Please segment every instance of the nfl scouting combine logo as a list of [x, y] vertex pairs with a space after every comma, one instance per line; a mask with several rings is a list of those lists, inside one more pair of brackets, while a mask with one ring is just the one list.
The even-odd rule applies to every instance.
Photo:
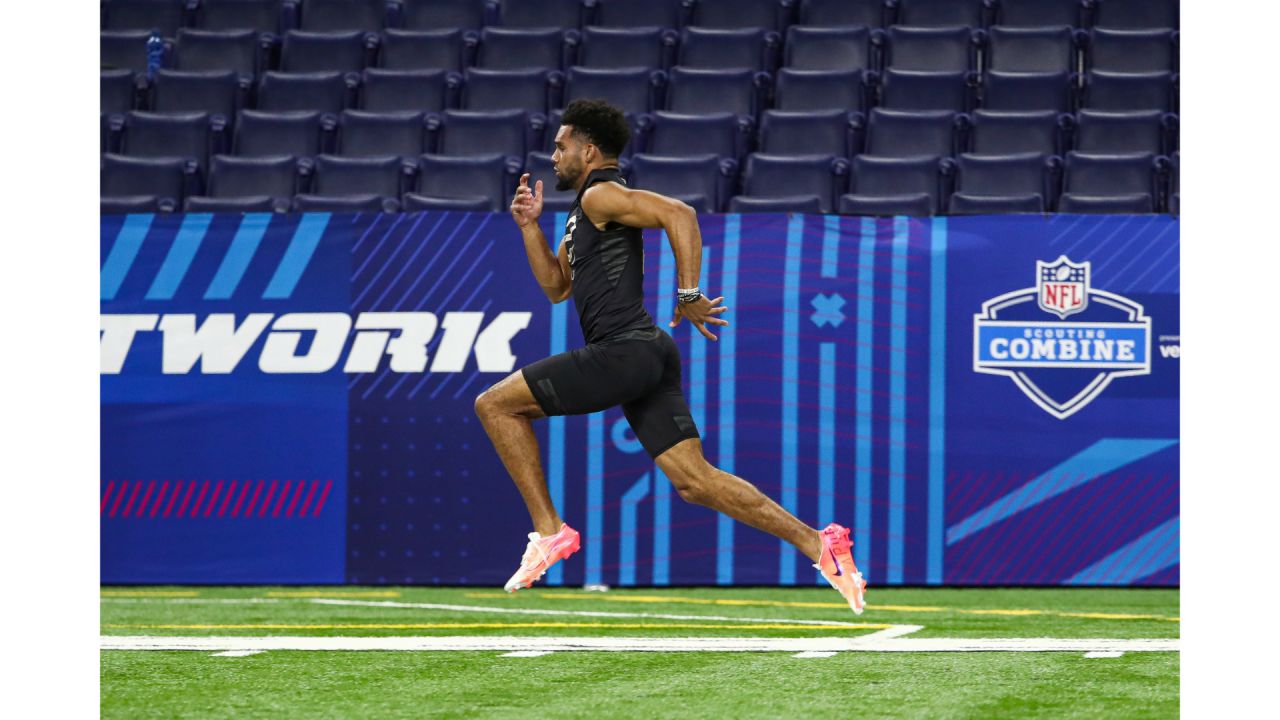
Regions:
[[1143, 306], [1127, 298], [1090, 287], [1090, 262], [1074, 263], [1064, 255], [1052, 262], [1036, 261], [1036, 285], [987, 300], [974, 318], [974, 370], [979, 373], [1008, 376], [1037, 405], [1059, 419], [1067, 418], [1094, 400], [1114, 378], [1150, 374], [1151, 319], [1144, 315]]

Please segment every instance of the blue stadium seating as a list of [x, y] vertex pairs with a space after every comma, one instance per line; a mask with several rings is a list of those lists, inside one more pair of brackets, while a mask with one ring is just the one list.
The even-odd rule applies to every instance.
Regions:
[[1082, 153], [1107, 154], [1150, 153], [1156, 155], [1164, 153], [1168, 147], [1169, 117], [1158, 111], [1118, 112], [1083, 110], [1077, 114], [1073, 148]]
[[311, 158], [325, 151], [325, 136], [331, 132], [333, 120], [316, 111], [270, 112], [256, 110], [242, 110], [237, 120], [232, 148], [234, 155], [261, 157], [289, 154], [299, 158]]
[[134, 71], [123, 69], [101, 71], [100, 92], [100, 113], [125, 113], [135, 108], [136, 98], [136, 77]]
[[820, 111], [795, 111], [767, 110], [762, 113], [759, 132], [758, 152], [773, 155], [806, 155], [821, 154], [847, 158], [857, 152], [863, 120], [862, 115], [841, 110]]
[[577, 35], [575, 30], [571, 42], [564, 32], [556, 28], [532, 29], [492, 27], [482, 30], [476, 60], [476, 66], [488, 69], [536, 69], [559, 70], [564, 66], [570, 42], [576, 47]]
[[485, 5], [477, 0], [402, 0], [403, 6], [402, 14], [404, 28], [412, 30], [428, 30], [458, 29], [477, 30], [485, 24]]
[[740, 158], [746, 153], [751, 124], [741, 122], [740, 117], [729, 112], [700, 115], [692, 115], [663, 112], [653, 113], [652, 121], [647, 130], [645, 153], [649, 155], [670, 156], [689, 156], [709, 154], [724, 158]]
[[630, 68], [639, 66], [665, 69], [672, 64], [679, 36], [673, 30], [656, 27], [648, 28], [631, 27], [621, 28], [587, 27], [582, 32], [577, 65], [594, 68]]
[[1082, 11], [1083, 7], [1081, 0], [1000, 0], [996, 5], [996, 21], [991, 24], [1006, 27], [1040, 28], [1060, 26], [1083, 27]]
[[258, 34], [252, 30], [224, 31], [201, 30], [185, 28], [178, 32], [173, 54], [173, 69], [189, 71], [221, 71], [230, 70], [248, 79], [254, 78], [263, 67], [261, 41]]
[[527, 155], [524, 171], [530, 174], [529, 184], [532, 188], [540, 179], [543, 183], [543, 204], [544, 212], [561, 212], [569, 210], [578, 193], [573, 189], [562, 191], [556, 190], [557, 179], [554, 173], [554, 166], [551, 153], [537, 152], [532, 152]]
[[277, 35], [296, 27], [296, 5], [291, 2], [287, 3], [282, 0], [202, 0], [197, 7], [195, 27], [208, 30], [252, 30], [256, 32]]
[[[764, 199], [786, 199], [789, 204], [802, 204], [816, 198], [821, 212], [831, 212], [837, 196], [842, 194], [848, 171], [848, 161], [827, 155], [791, 156], [778, 156], [755, 153], [747, 157], [743, 179], [743, 197]], [[729, 210], [736, 213], [734, 201], [730, 202]]]
[[882, 0], [800, 0], [798, 15], [798, 24], [808, 26], [858, 26], [881, 27], [886, 25], [886, 3]]
[[325, 209], [336, 211], [353, 211], [365, 208], [375, 209], [381, 207], [393, 212], [398, 209], [405, 174], [403, 162], [397, 157], [369, 158], [355, 158], [320, 155], [315, 158], [311, 192], [295, 196], [295, 209], [314, 211]]
[[278, 201], [268, 196], [256, 195], [252, 196], [228, 198], [193, 195], [186, 198], [183, 204], [183, 211], [190, 213], [285, 213], [291, 210], [291, 200]]
[[492, 203], [488, 196], [480, 195], [450, 196], [432, 196], [413, 193], [406, 193], [402, 202], [402, 211], [409, 212], [443, 211], [466, 212], [490, 212]]
[[1086, 57], [1086, 69], [1119, 72], [1152, 72], [1177, 71], [1178, 51], [1178, 33], [1166, 30], [1112, 30], [1096, 28], [1089, 35]]
[[376, 47], [370, 47], [370, 37], [361, 31], [339, 32], [319, 32], [292, 30], [285, 34], [281, 54], [281, 70], [287, 72], [321, 72], [326, 71], [359, 72], [367, 66]]
[[439, 112], [445, 108], [447, 97], [460, 88], [460, 77], [441, 70], [395, 70], [371, 68], [364, 71], [361, 87], [360, 107], [365, 110], [383, 112], [414, 110], [429, 112]]
[[293, 73], [265, 72], [259, 82], [257, 94], [257, 108], [262, 110], [277, 111], [311, 110], [335, 114], [350, 105], [355, 86], [340, 72]]
[[527, 114], [519, 110], [503, 112], [482, 112], [449, 110], [442, 113], [435, 146], [435, 154], [457, 157], [485, 156], [499, 154], [511, 159], [511, 164], [518, 169], [527, 152], [540, 144], [541, 137], [530, 137], [530, 126]]
[[101, 212], [105, 214], [137, 212], [172, 212], [180, 207], [188, 181], [189, 169], [181, 158], [141, 158], [107, 154], [101, 157]]
[[379, 58], [379, 66], [388, 69], [411, 70], [437, 70], [460, 71], [469, 64], [474, 54], [477, 40], [460, 29], [422, 30], [409, 30], [387, 29], [383, 35]]
[[1053, 110], [1059, 112], [1069, 112], [1073, 110], [1075, 87], [1070, 73], [1007, 73], [996, 71], [989, 71], [983, 74], [981, 106], [988, 109], [1014, 111]]
[[153, 80], [150, 107], [153, 111], [167, 113], [200, 112], [221, 116], [226, 121], [233, 121], [239, 109], [245, 105], [247, 98], [247, 89], [241, 85], [239, 76], [233, 71], [190, 72], [173, 70], [159, 70]]
[[757, 28], [729, 29], [712, 29], [696, 27], [687, 27], [682, 31], [680, 44], [677, 54], [677, 65], [692, 69], [748, 69], [770, 71], [776, 67], [776, 57], [780, 39], [776, 33]]
[[687, 17], [685, 0], [645, 0], [641, 3], [634, 0], [598, 0], [594, 25], [604, 27], [653, 27], [677, 29], [683, 26]]
[[668, 111], [692, 114], [727, 112], [754, 117], [762, 104], [764, 91], [767, 87], [768, 76], [747, 69], [735, 70], [713, 70], [675, 67], [670, 70], [666, 96], [666, 107]]
[[1179, 0], [1101, 0], [1095, 2], [1094, 15], [1094, 27], [1114, 29], [1177, 29], [1179, 25]]
[[188, 197], [186, 210], [221, 210], [237, 206], [219, 203], [212, 208], [209, 201], [232, 199], [241, 200], [239, 212], [246, 211], [247, 201], [256, 201], [252, 208], [262, 207], [262, 198], [267, 200], [266, 207], [281, 212], [286, 211], [294, 194], [298, 192], [299, 168], [297, 159], [289, 155], [247, 158], [216, 154], [211, 160], [205, 196]]
[[884, 72], [880, 92], [880, 105], [888, 109], [920, 111], [941, 110], [965, 112], [974, 105], [978, 78], [978, 74], [961, 71], [957, 72], [925, 72], [890, 69]]
[[1068, 116], [1064, 116], [1051, 110], [1023, 112], [979, 110], [971, 114], [971, 126], [969, 130], [969, 152], [983, 155], [1005, 155], [1031, 153], [1050, 155], [1061, 154], [1065, 149], [1065, 136], [1073, 124]]
[[363, 194], [342, 195], [299, 194], [294, 197], [292, 208], [294, 212], [311, 212], [346, 213], [377, 212], [394, 213], [400, 211], [400, 203], [397, 198], [381, 196], [373, 193], [361, 193]]
[[406, 196], [406, 202], [412, 196], [417, 208], [469, 210], [484, 209], [499, 213], [509, 206], [515, 187], [516, 176], [506, 157], [499, 155], [456, 157], [426, 154], [418, 158], [419, 171], [415, 193]]
[[1171, 164], [1170, 171], [1168, 197], [1168, 211], [1174, 215], [1180, 215], [1180, 152], [1174, 152], [1170, 157]]
[[591, 98], [604, 99], [619, 108], [625, 113], [646, 113], [653, 109], [666, 78], [664, 73], [649, 68], [605, 69], [574, 67], [568, 71], [565, 83], [564, 105], [576, 99]]
[[867, 131], [864, 153], [883, 157], [903, 157], [924, 156], [947, 157], [953, 154], [960, 140], [958, 131], [962, 125], [962, 116], [945, 111], [909, 112], [875, 108], [868, 114]]
[[505, 27], [526, 28], [548, 28], [575, 29], [581, 27], [584, 8], [582, 0], [501, 0], [499, 12], [500, 24]]
[[[100, 153], [112, 152], [116, 150], [112, 130], [112, 124], [117, 121], [117, 116], [106, 113], [100, 113]], [[123, 121], [118, 119], [118, 122], [122, 125]]]
[[411, 157], [421, 154], [426, 148], [426, 129], [423, 113], [411, 111], [380, 113], [357, 110], [346, 110], [340, 115], [338, 140], [335, 154], [350, 157], [394, 156]]
[[761, 197], [739, 195], [731, 198], [726, 211], [733, 213], [786, 213], [817, 214], [825, 212], [822, 200], [816, 195], [777, 196]]
[[1167, 72], [1145, 73], [1116, 73], [1101, 71], [1088, 73], [1082, 95], [1081, 108], [1114, 111], [1132, 111], [1151, 110], [1170, 111], [1176, 107], [1174, 100], [1176, 89], [1173, 74]]
[[778, 71], [774, 93], [775, 108], [785, 110], [810, 110], [843, 109], [854, 111], [864, 111], [867, 106], [867, 90], [864, 79], [865, 75], [862, 71], [802, 71], [783, 67]]
[[864, 27], [815, 27], [793, 26], [787, 32], [783, 66], [798, 70], [851, 70], [874, 69], [871, 29]]
[[985, 65], [987, 69], [1008, 72], [1038, 72], [1045, 73], [1074, 72], [1077, 67], [1077, 47], [1072, 28], [1062, 26], [1045, 28], [1014, 28], [994, 27], [987, 31], [988, 44]]
[[[138, 73], [145, 73], [148, 67], [147, 46], [149, 35], [148, 31], [119, 31], [109, 32], [105, 31], [100, 34], [100, 63], [103, 69], [126, 69]], [[171, 50], [171, 43], [166, 50], [166, 56]]]
[[1006, 155], [961, 154], [954, 160], [955, 190], [950, 199], [949, 211], [954, 214], [1038, 213], [1047, 212], [1053, 202], [1054, 174], [1061, 160], [1037, 153]]
[[908, 158], [888, 158], [864, 155], [854, 158], [850, 173], [850, 192], [840, 196], [837, 210], [842, 214], [881, 216], [897, 215], [930, 216], [936, 214], [940, 208], [941, 186], [940, 158], [927, 156]]
[[770, 30], [782, 30], [790, 3], [785, 4], [779, 0], [694, 0], [690, 25], [699, 27], [710, 28], [740, 29], [745, 28], [764, 28]]
[[961, 26], [976, 28], [984, 24], [982, 0], [898, 0], [897, 17], [896, 22], [901, 25], [916, 27], [934, 27], [939, 28]]
[[181, 158], [190, 162], [202, 173], [211, 149], [220, 149], [216, 140], [212, 137], [210, 116], [204, 113], [159, 114], [148, 112], [135, 111], [125, 115], [124, 130], [121, 147], [122, 154], [137, 157], [158, 157]]
[[564, 77], [558, 72], [537, 69], [525, 70], [486, 70], [472, 67], [466, 71], [462, 95], [461, 107], [468, 110], [493, 111], [523, 110], [544, 114], [553, 103], [558, 104]]
[[949, 28], [920, 28], [901, 26], [893, 26], [886, 31], [887, 43], [884, 66], [904, 70], [947, 72], [975, 70], [977, 56], [977, 44], [972, 30], [963, 27]]
[[1063, 190], [1057, 208], [1058, 212], [1073, 213], [1151, 213], [1156, 211], [1157, 160], [1153, 155], [1145, 153], [1122, 155], [1098, 155], [1072, 152], [1067, 154], [1064, 165]]
[[103, 23], [101, 27], [105, 30], [140, 30], [147, 31], [156, 30], [164, 37], [173, 37], [178, 28], [184, 24], [186, 11], [186, 2], [182, 0], [106, 0], [102, 5]]
[[380, 32], [386, 23], [387, 5], [386, 0], [302, 0], [300, 29], [321, 32], [357, 30], [368, 32]]

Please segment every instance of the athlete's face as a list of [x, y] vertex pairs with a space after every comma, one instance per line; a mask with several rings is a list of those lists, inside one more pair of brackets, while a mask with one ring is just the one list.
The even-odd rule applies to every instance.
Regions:
[[552, 156], [554, 170], [557, 178], [556, 190], [561, 191], [569, 190], [576, 187], [583, 175], [586, 164], [586, 153], [589, 145], [572, 132], [572, 126], [562, 125], [555, 138], [555, 150]]

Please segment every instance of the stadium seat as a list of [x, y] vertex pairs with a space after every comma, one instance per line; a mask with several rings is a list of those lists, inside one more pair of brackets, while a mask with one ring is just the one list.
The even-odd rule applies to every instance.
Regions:
[[850, 192], [839, 197], [838, 212], [845, 214], [878, 216], [901, 215], [928, 216], [936, 214], [940, 208], [941, 187], [940, 158], [927, 156], [902, 159], [863, 155], [853, 159], [850, 174]]
[[441, 114], [434, 153], [444, 156], [459, 157], [485, 156], [499, 154], [512, 159], [512, 164], [517, 168], [529, 150], [536, 146], [542, 137], [530, 137], [530, 125], [528, 116], [524, 111], [514, 110], [501, 113], [449, 110]]
[[370, 37], [360, 31], [340, 32], [318, 32], [291, 30], [285, 34], [281, 54], [280, 70], [287, 72], [360, 72], [369, 63], [373, 49], [370, 45]]
[[272, 111], [312, 110], [336, 114], [349, 105], [354, 89], [353, 84], [339, 72], [292, 73], [266, 72], [258, 84], [257, 109]]
[[666, 78], [665, 73], [648, 68], [604, 69], [573, 67], [568, 72], [565, 83], [564, 105], [576, 99], [592, 98], [605, 100], [627, 113], [645, 113], [653, 110]]
[[121, 154], [137, 157], [156, 157], [179, 158], [189, 161], [201, 172], [206, 165], [211, 148], [215, 143], [211, 136], [211, 117], [204, 113], [161, 114], [135, 111], [125, 115]]
[[668, 111], [690, 114], [699, 114], [727, 112], [754, 117], [762, 102], [763, 94], [767, 86], [769, 76], [746, 69], [736, 70], [712, 70], [675, 67], [670, 70], [666, 96], [666, 107]]
[[994, 27], [987, 31], [987, 51], [985, 65], [986, 69], [1007, 72], [1038, 72], [1045, 73], [1074, 72], [1077, 67], [1077, 48], [1072, 29], [1066, 26], [1043, 28], [1014, 28]]
[[1112, 112], [1092, 110], [1082, 110], [1077, 115], [1073, 148], [1081, 153], [1100, 154], [1118, 154], [1141, 153], [1162, 154], [1168, 146], [1166, 139], [1169, 131], [1169, 117], [1158, 111], [1136, 112]]
[[125, 69], [101, 70], [100, 93], [100, 112], [109, 114], [116, 113], [125, 113], [134, 109], [136, 101], [136, 77], [133, 71]]
[[379, 54], [379, 66], [386, 69], [409, 70], [443, 70], [460, 72], [462, 68], [470, 64], [477, 42], [475, 38], [458, 29], [448, 29], [424, 31], [388, 29], [384, 32]]
[[1056, 208], [1058, 212], [1100, 213], [1119, 212], [1150, 213], [1156, 210], [1155, 199], [1157, 162], [1155, 156], [1146, 153], [1122, 155], [1099, 155], [1071, 152], [1065, 158], [1063, 177], [1063, 193]]
[[[398, 208], [398, 200], [401, 194], [404, 176], [404, 166], [399, 158], [391, 156], [379, 158], [355, 158], [320, 155], [315, 158], [311, 192], [295, 196], [295, 210], [314, 211], [326, 208], [342, 208], [334, 211], [355, 211], [365, 207]], [[375, 204], [370, 202], [370, 197], [378, 198]], [[344, 201], [339, 198], [349, 198]]]
[[560, 73], [537, 69], [525, 70], [488, 70], [473, 68], [466, 70], [461, 105], [464, 109], [482, 111], [497, 111], [522, 110], [544, 114], [553, 104], [557, 104], [562, 91], [563, 77]]
[[207, 30], [252, 30], [256, 32], [278, 35], [296, 26], [296, 8], [293, 3], [286, 3], [281, 0], [202, 0], [197, 7], [195, 27]]
[[807, 26], [822, 26], [826, 27], [845, 26], [883, 27], [886, 23], [887, 4], [882, 0], [800, 0], [797, 24]]
[[835, 110], [817, 112], [805, 111], [766, 110], [762, 113], [759, 132], [758, 152], [779, 156], [824, 154], [839, 157], [849, 157], [858, 151], [863, 121], [861, 114]]
[[150, 37], [148, 31], [123, 31], [109, 32], [105, 31], [100, 34], [100, 65], [103, 70], [116, 69], [126, 69], [144, 75], [148, 68], [147, 43]]
[[1112, 30], [1096, 28], [1089, 34], [1086, 55], [1086, 69], [1128, 73], [1177, 71], [1178, 53], [1178, 37], [1176, 32], [1165, 30]]
[[687, 27], [682, 31], [680, 44], [677, 54], [677, 65], [692, 69], [746, 69], [770, 71], [776, 67], [776, 56], [780, 40], [776, 33], [757, 28], [731, 29], [711, 29], [695, 27]]
[[288, 154], [300, 158], [311, 158], [325, 151], [324, 144], [327, 126], [332, 123], [332, 118], [326, 118], [316, 111], [269, 112], [257, 110], [242, 110], [237, 120], [232, 148], [233, 153], [238, 156], [264, 157]]
[[727, 212], [744, 214], [755, 213], [785, 213], [816, 214], [828, 212], [824, 210], [822, 200], [816, 195], [807, 195], [764, 197], [759, 197], [741, 195], [731, 198], [727, 208]]
[[123, 120], [117, 120], [117, 116], [106, 113], [100, 113], [100, 153], [114, 152], [116, 150], [115, 146], [114, 135], [112, 128], [113, 123], [118, 122], [122, 125]]
[[300, 26], [303, 30], [323, 32], [358, 30], [368, 32], [380, 32], [386, 23], [387, 5], [386, 0], [302, 0]]
[[881, 157], [902, 157], [923, 156], [950, 157], [959, 143], [958, 130], [962, 125], [961, 116], [945, 111], [911, 112], [875, 108], [869, 114], [864, 152]]
[[363, 194], [342, 195], [299, 194], [294, 197], [292, 207], [294, 212], [304, 212], [352, 213], [371, 212], [392, 213], [399, 212], [400, 206], [398, 198], [381, 196], [373, 193], [361, 193]]
[[979, 76], [975, 73], [963, 72], [925, 72], [890, 69], [884, 72], [880, 92], [880, 105], [888, 109], [917, 111], [944, 110], [963, 113], [973, 106]]
[[260, 35], [251, 30], [219, 31], [183, 28], [178, 33], [174, 48], [173, 68], [186, 71], [220, 71], [231, 70], [243, 77], [252, 78], [263, 68]]
[[181, 158], [143, 158], [106, 154], [101, 159], [100, 183], [101, 191], [101, 212], [105, 214], [136, 212], [171, 212], [180, 208], [188, 180], [188, 168]]
[[981, 106], [988, 109], [1014, 111], [1053, 110], [1059, 112], [1069, 112], [1073, 110], [1075, 86], [1070, 73], [1008, 73], [996, 71], [988, 71], [982, 75]]
[[433, 30], [454, 29], [477, 30], [485, 24], [485, 4], [476, 0], [402, 0], [402, 15], [404, 28], [411, 30]]
[[653, 27], [675, 29], [682, 27], [685, 23], [687, 3], [683, 0], [646, 0], [640, 3], [633, 0], [597, 0], [596, 14], [593, 24], [602, 27], [649, 28]]
[[[496, 155], [460, 157], [427, 154], [420, 157], [416, 193], [406, 196], [406, 203], [413, 194], [415, 201], [433, 200], [432, 209], [447, 209], [468, 210], [485, 209], [495, 212], [504, 211], [509, 205], [515, 189], [517, 168], [512, 168], [507, 157]], [[519, 162], [523, 164], [523, 154]]]
[[401, 208], [403, 212], [449, 211], [458, 212], [490, 212], [492, 203], [487, 196], [475, 195], [445, 197], [422, 195], [415, 193], [406, 193], [403, 199]]
[[1009, 155], [992, 155], [960, 154], [954, 162], [954, 192], [950, 198], [949, 213], [958, 214], [1034, 213], [1047, 212], [1052, 205], [1053, 173], [1061, 161], [1039, 153], [1025, 153]]
[[1168, 29], [1175, 30], [1179, 28], [1179, 0], [1099, 0], [1094, 7], [1094, 26], [1099, 28], [1118, 29]]
[[793, 26], [787, 31], [783, 67], [799, 70], [851, 70], [874, 69], [872, 54], [872, 37], [870, 29], [865, 27], [815, 27]]
[[563, 212], [569, 209], [577, 196], [577, 192], [571, 189], [562, 191], [556, 190], [557, 179], [554, 173], [554, 166], [551, 153], [537, 152], [532, 152], [527, 155], [524, 171], [530, 174], [529, 184], [532, 188], [540, 179], [544, 184], [543, 191], [543, 204], [544, 212]]
[[[778, 156], [756, 153], [747, 157], [742, 184], [744, 197], [767, 199], [785, 199], [789, 202], [812, 202], [813, 197], [817, 199], [820, 212], [827, 213], [832, 211], [836, 197], [842, 194], [848, 171], [848, 160], [827, 155], [791, 156]], [[736, 212], [731, 203], [730, 212]]]
[[633, 27], [619, 28], [587, 27], [582, 31], [581, 42], [578, 52], [577, 66], [612, 69], [640, 67], [667, 68], [672, 64], [678, 37], [675, 31], [658, 27], [646, 28]]
[[444, 109], [451, 90], [457, 90], [461, 81], [457, 75], [440, 70], [395, 70], [371, 68], [364, 71], [361, 87], [360, 108], [368, 111], [389, 112], [411, 110], [422, 112], [438, 112]]
[[901, 25], [915, 27], [949, 27], [962, 26], [977, 28], [983, 26], [983, 0], [898, 0], [896, 22]]
[[700, 115], [679, 114], [660, 111], [653, 114], [651, 123], [648, 127], [644, 153], [649, 155], [686, 157], [698, 155], [711, 154], [723, 158], [741, 158], [747, 149], [751, 124], [741, 122], [739, 117], [729, 112]]
[[1146, 73], [1116, 73], [1101, 71], [1095, 71], [1088, 74], [1082, 94], [1081, 107], [1096, 110], [1119, 111], [1172, 110], [1175, 106], [1173, 101], [1176, 87], [1173, 74], [1168, 72]]
[[1075, 27], [1082, 27], [1082, 0], [1000, 0], [996, 5], [996, 21], [991, 24], [1006, 27], [1041, 28], [1062, 26]]
[[159, 70], [153, 80], [150, 106], [153, 111], [166, 113], [202, 112], [212, 115], [220, 115], [228, 122], [235, 120], [237, 111], [246, 104], [247, 88], [241, 86], [239, 76], [232, 70], [221, 71], [193, 72], [173, 70]]
[[806, 71], [783, 68], [778, 71], [774, 94], [775, 108], [783, 110], [808, 110], [847, 109], [853, 111], [864, 111], [867, 106], [867, 89], [862, 71]]
[[186, 9], [186, 0], [106, 0], [102, 5], [103, 29], [116, 31], [131, 30], [150, 31], [154, 30], [164, 37], [173, 37], [179, 27], [184, 24]]
[[1168, 200], [1168, 211], [1174, 215], [1180, 215], [1180, 152], [1174, 152], [1170, 157], [1170, 166]]
[[566, 33], [556, 28], [533, 29], [496, 27], [484, 29], [481, 33], [475, 66], [487, 69], [518, 70], [533, 69], [559, 70], [564, 67], [571, 45], [576, 47], [577, 33], [566, 39]]
[[584, 7], [583, 0], [501, 0], [499, 10], [500, 26], [516, 28], [547, 28], [576, 29], [581, 26]]
[[764, 28], [770, 30], [780, 30], [784, 27], [787, 14], [790, 9], [790, 2], [785, 3], [780, 0], [695, 0], [692, 5], [691, 26], [706, 28], [739, 29], [748, 28]]
[[893, 26], [886, 31], [887, 43], [884, 66], [902, 70], [949, 72], [974, 70], [977, 46], [973, 31], [966, 27], [943, 28], [919, 28], [900, 26]]
[[183, 211], [190, 213], [269, 213], [273, 212], [284, 213], [289, 212], [291, 208], [291, 200], [287, 199], [281, 201], [268, 196], [258, 195], [243, 197], [224, 198], [197, 195], [187, 197], [183, 204]]
[[392, 155], [403, 157], [415, 157], [425, 150], [426, 127], [423, 112], [405, 111], [390, 113], [379, 113], [357, 110], [346, 110], [340, 115], [338, 139], [335, 154], [348, 157], [376, 157]]
[[972, 113], [969, 134], [969, 152], [984, 155], [1005, 155], [1031, 153], [1047, 155], [1059, 155], [1065, 150], [1065, 135], [1072, 126], [1070, 116], [1065, 116], [1051, 110], [1022, 112], [995, 111], [983, 109]]
[[[288, 207], [290, 199], [297, 193], [299, 176], [297, 159], [290, 155], [259, 157], [239, 157], [224, 155], [215, 155], [211, 160], [205, 196], [209, 198], [269, 199], [272, 206], [284, 211]], [[202, 200], [195, 200], [196, 205], [202, 204]]]

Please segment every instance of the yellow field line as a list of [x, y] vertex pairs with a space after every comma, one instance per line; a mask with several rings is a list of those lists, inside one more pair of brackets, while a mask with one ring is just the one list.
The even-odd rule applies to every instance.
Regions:
[[787, 630], [801, 629], [831, 631], [836, 630], [879, 630], [893, 627], [892, 625], [871, 623], [836, 627], [825, 625], [779, 624], [752, 623], [748, 624], [676, 623], [611, 623], [591, 622], [579, 623], [557, 622], [530, 622], [498, 623], [395, 623], [289, 624], [261, 623], [249, 624], [104, 624], [102, 628], [123, 629], [211, 630], [236, 629], [323, 630], [352, 629], [487, 629], [538, 628], [669, 629], [726, 629], [741, 630], [754, 629]]
[[170, 598], [182, 598], [199, 597], [199, 591], [140, 591], [118, 590], [100, 590], [100, 597], [147, 597]]
[[265, 596], [269, 598], [399, 598], [402, 594], [398, 591], [268, 591]]

